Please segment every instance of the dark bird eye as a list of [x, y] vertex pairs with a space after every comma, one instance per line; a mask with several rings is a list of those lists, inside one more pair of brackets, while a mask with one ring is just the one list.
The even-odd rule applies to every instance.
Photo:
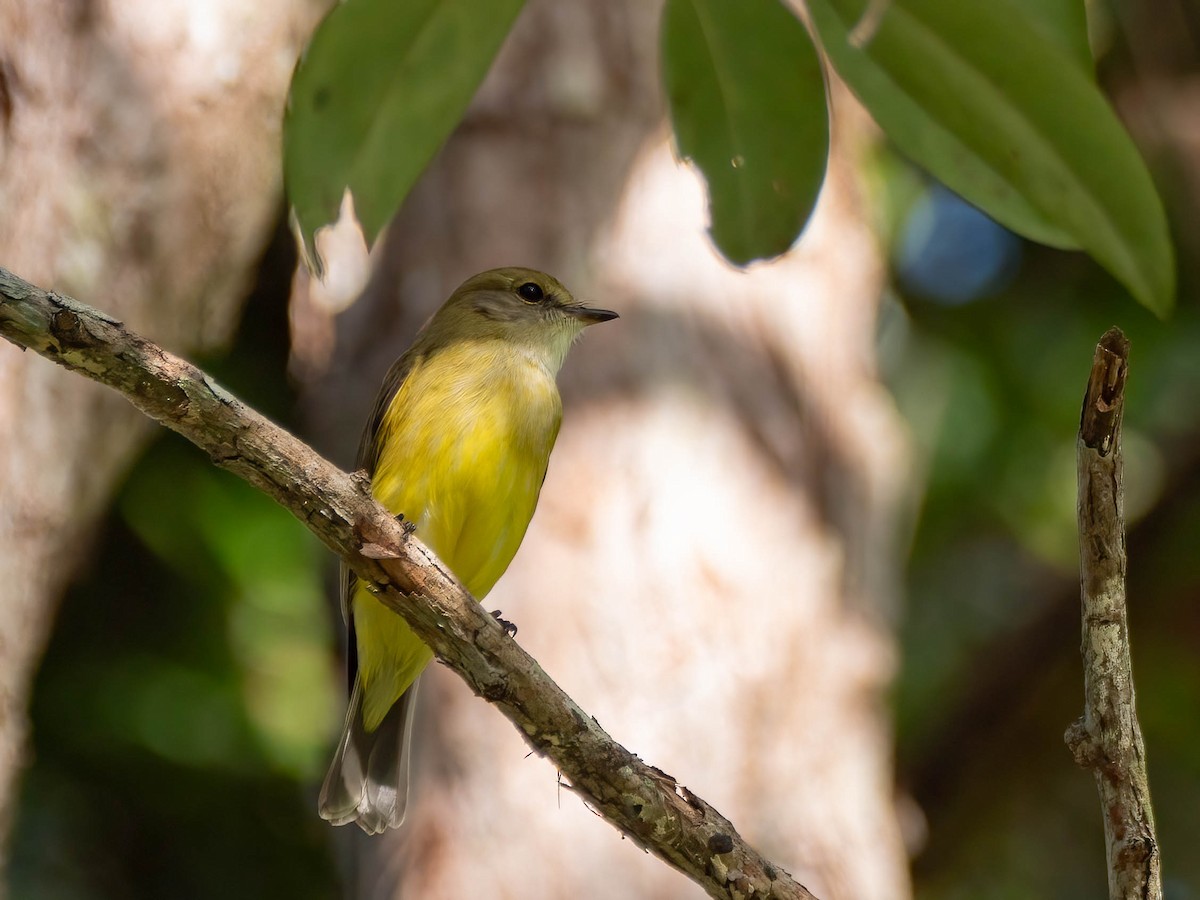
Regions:
[[522, 299], [529, 302], [537, 302], [544, 299], [544, 294], [542, 288], [537, 284], [533, 282], [526, 282], [519, 287], [517, 292]]

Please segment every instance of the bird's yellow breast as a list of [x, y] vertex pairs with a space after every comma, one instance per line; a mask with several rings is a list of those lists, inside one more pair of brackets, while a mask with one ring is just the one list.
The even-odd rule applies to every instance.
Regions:
[[[374, 495], [389, 509], [415, 524], [417, 533], [476, 598], [483, 598], [506, 569], [518, 549], [535, 508], [561, 418], [561, 402], [552, 373], [531, 354], [515, 353], [511, 343], [471, 342], [450, 346], [416, 362], [384, 414], [376, 438], [378, 453], [372, 484]], [[353, 599], [361, 675], [367, 683], [376, 682], [376, 690], [368, 690], [367, 722], [378, 721], [432, 656], [401, 619], [360, 588]]]
[[380, 447], [372, 491], [388, 509], [402, 514], [416, 525], [418, 534], [477, 598], [487, 594], [517, 551], [535, 507], [561, 417], [561, 403], [553, 377], [533, 360], [507, 346], [473, 343], [447, 348], [413, 368], [385, 414], [377, 438]]

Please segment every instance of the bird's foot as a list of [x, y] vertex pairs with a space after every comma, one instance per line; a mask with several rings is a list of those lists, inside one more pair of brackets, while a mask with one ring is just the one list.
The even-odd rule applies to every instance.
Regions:
[[518, 631], [517, 625], [503, 618], [500, 610], [491, 611], [491, 614], [501, 626], [508, 637], [515, 637]]

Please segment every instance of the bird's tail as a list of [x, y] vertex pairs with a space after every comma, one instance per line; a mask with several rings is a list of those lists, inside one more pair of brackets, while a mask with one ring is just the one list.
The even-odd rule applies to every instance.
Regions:
[[319, 797], [319, 815], [336, 826], [355, 821], [365, 833], [376, 834], [401, 825], [405, 815], [408, 793], [410, 747], [413, 716], [418, 682], [414, 682], [389, 710], [375, 731], [368, 732], [363, 725], [361, 679], [356, 678], [342, 735]]

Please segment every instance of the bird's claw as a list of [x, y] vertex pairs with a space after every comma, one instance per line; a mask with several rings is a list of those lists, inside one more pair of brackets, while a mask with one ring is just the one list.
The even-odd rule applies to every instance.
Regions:
[[502, 627], [505, 634], [511, 637], [515, 637], [518, 631], [517, 625], [503, 618], [500, 610], [495, 610], [490, 613]]

